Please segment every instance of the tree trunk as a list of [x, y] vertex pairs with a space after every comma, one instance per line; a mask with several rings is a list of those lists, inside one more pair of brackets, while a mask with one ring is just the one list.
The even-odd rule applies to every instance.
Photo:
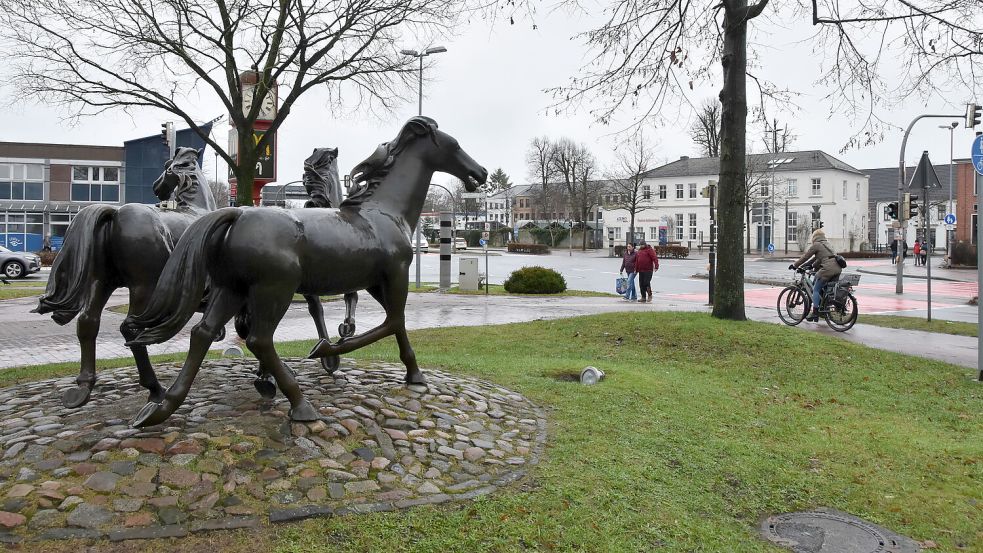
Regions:
[[751, 252], [751, 240], [750, 236], [751, 222], [751, 211], [745, 207], [745, 219], [746, 223], [744, 228], [745, 228], [747, 232], [746, 237], [746, 248], [745, 253], [749, 255]]
[[258, 158], [253, 136], [252, 128], [239, 132], [237, 159], [238, 171], [235, 172], [237, 182], [236, 205], [241, 206], [253, 206], [253, 190], [255, 185], [256, 165]]
[[742, 250], [743, 225], [741, 216], [745, 209], [746, 149], [746, 119], [747, 115], [746, 82], [747, 55], [746, 50], [747, 18], [747, 0], [724, 0], [725, 10], [723, 29], [724, 34], [722, 58], [723, 76], [723, 88], [720, 93], [721, 107], [720, 160], [720, 179], [718, 193], [719, 250], [716, 263], [716, 276], [712, 316], [717, 318], [735, 320], [746, 320], [744, 297], [744, 258]]

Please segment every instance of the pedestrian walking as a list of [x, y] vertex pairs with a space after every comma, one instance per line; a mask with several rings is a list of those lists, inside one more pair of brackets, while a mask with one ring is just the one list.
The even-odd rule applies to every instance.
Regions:
[[922, 266], [925, 266], [927, 263], [927, 257], [929, 253], [929, 247], [930, 249], [929, 243], [926, 241], [921, 244], [919, 255], [920, 253], [920, 261]]
[[896, 264], [898, 259], [897, 260], [898, 250], [898, 239], [893, 239], [890, 244], [892, 264]]
[[913, 246], [913, 250], [915, 257], [915, 266], [919, 266], [921, 263], [921, 250], [922, 246], [919, 240], [916, 239]]
[[637, 301], [637, 295], [635, 286], [636, 270], [636, 262], [637, 254], [633, 243], [628, 243], [624, 254], [622, 264], [618, 274], [627, 272], [627, 289], [624, 294], [625, 301]]
[[659, 269], [659, 261], [655, 250], [642, 239], [636, 256], [635, 267], [638, 274], [639, 287], [642, 298], [638, 301], [645, 302], [652, 302], [652, 297], [651, 280], [654, 272]]

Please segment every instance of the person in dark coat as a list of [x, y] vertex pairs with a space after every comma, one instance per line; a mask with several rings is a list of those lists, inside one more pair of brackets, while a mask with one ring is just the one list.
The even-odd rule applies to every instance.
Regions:
[[642, 241], [636, 257], [636, 269], [638, 273], [639, 281], [639, 287], [641, 291], [642, 297], [639, 301], [644, 302], [652, 302], [652, 297], [651, 280], [654, 272], [659, 269], [659, 261], [654, 249], [644, 241]]
[[829, 245], [824, 231], [820, 228], [815, 230], [811, 236], [812, 244], [797, 261], [790, 265], [789, 269], [797, 269], [807, 263], [817, 270], [815, 281], [813, 285], [812, 312], [806, 320], [816, 323], [819, 319], [818, 311], [824, 287], [829, 282], [840, 276], [842, 269], [836, 261], [836, 253]]
[[632, 243], [627, 244], [619, 274], [627, 272], [627, 289], [624, 294], [625, 301], [637, 301], [637, 295], [635, 286], [636, 270], [636, 261], [637, 253]]
[[897, 264], [898, 244], [898, 239], [893, 239], [890, 244], [892, 264]]

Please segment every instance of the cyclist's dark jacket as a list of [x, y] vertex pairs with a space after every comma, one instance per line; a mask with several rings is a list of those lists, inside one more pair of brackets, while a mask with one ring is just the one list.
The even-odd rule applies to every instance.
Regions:
[[817, 277], [827, 282], [841, 274], [842, 270], [836, 262], [835, 257], [836, 253], [829, 245], [824, 236], [817, 236], [813, 243], [793, 265], [797, 268], [811, 260], [811, 264], [814, 268], [818, 268]]

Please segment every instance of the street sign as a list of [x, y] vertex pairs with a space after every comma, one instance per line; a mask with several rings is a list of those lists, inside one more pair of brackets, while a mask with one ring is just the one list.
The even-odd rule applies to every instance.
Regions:
[[949, 225], [946, 225], [947, 231], [951, 231], [955, 230], [955, 225], [951, 224], [947, 224]]
[[769, 243], [767, 249], [769, 253], [773, 253], [775, 251], [775, 247], [773, 243]]
[[976, 137], [973, 143], [971, 151], [972, 164], [978, 174], [983, 175], [983, 135], [981, 135]]
[[484, 225], [484, 229], [485, 231], [489, 231], [491, 230], [491, 226], [490, 222], [485, 222]]
[[479, 244], [483, 247], [486, 246], [487, 242], [485, 238], [483, 238], [479, 240]]
[[957, 220], [955, 215], [951, 213], [950, 213], [945, 216], [944, 220], [945, 224], [949, 225], [953, 225], [955, 224]]
[[920, 188], [941, 188], [941, 183], [937, 174], [929, 158], [928, 151], [924, 151], [912, 177], [908, 184], [909, 188], [913, 187]]
[[490, 239], [490, 232], [486, 230], [482, 232], [482, 240], [484, 240], [486, 241]]

